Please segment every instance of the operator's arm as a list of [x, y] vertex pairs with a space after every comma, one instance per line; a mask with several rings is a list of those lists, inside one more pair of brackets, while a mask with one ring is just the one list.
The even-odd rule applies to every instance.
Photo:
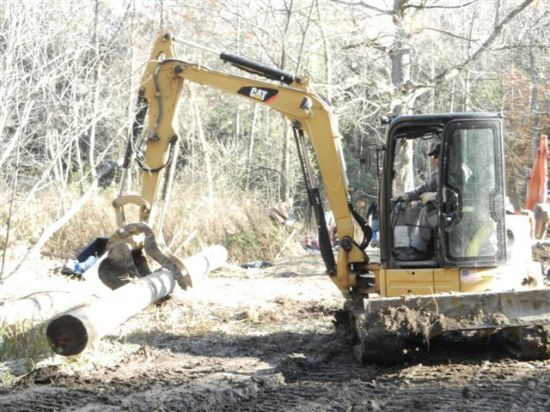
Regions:
[[433, 172], [430, 176], [428, 180], [423, 184], [412, 190], [405, 193], [404, 195], [407, 201], [411, 201], [420, 200], [422, 194], [429, 192], [437, 192], [438, 186], [438, 172]]

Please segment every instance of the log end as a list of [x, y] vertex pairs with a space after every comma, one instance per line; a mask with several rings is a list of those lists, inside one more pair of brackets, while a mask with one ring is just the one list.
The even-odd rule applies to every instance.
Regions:
[[52, 350], [59, 355], [70, 356], [80, 354], [86, 347], [88, 343], [89, 337], [85, 326], [81, 320], [71, 315], [63, 315], [49, 322], [46, 331], [46, 336]]

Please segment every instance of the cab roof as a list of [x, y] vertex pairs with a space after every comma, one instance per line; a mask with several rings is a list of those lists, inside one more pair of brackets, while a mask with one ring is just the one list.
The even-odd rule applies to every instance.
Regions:
[[398, 124], [405, 123], [417, 123], [421, 124], [440, 123], [444, 124], [452, 120], [473, 119], [497, 119], [502, 118], [502, 113], [498, 112], [458, 112], [456, 113], [445, 113], [423, 114], [409, 114], [389, 117], [388, 125], [389, 129]]

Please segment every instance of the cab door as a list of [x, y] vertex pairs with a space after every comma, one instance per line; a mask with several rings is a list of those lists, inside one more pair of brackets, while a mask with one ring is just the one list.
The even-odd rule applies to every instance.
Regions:
[[505, 234], [504, 183], [502, 129], [501, 119], [478, 120], [454, 120], [446, 125], [443, 135], [442, 157], [439, 194], [441, 200], [439, 232], [438, 236], [443, 266], [490, 266], [500, 264], [506, 260]]

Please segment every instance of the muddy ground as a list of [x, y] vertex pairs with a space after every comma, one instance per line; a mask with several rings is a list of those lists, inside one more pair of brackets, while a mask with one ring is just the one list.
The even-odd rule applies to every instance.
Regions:
[[334, 314], [342, 305], [342, 299], [336, 289], [323, 273], [323, 266], [317, 254], [281, 262], [268, 269], [226, 269], [212, 274], [210, 278], [197, 282], [191, 292], [176, 291], [168, 302], [141, 312], [79, 357], [63, 358], [58, 356], [47, 359], [31, 372], [16, 378], [14, 385], [0, 392], [0, 411], [43, 411], [66, 410], [99, 411], [147, 411], [158, 410], [207, 411], [316, 411], [421, 410], [550, 410], [550, 361], [517, 361], [491, 340], [455, 336], [431, 342], [429, 347], [412, 352], [410, 357], [395, 365], [359, 365], [354, 358], [349, 338], [336, 332], [333, 324]]

